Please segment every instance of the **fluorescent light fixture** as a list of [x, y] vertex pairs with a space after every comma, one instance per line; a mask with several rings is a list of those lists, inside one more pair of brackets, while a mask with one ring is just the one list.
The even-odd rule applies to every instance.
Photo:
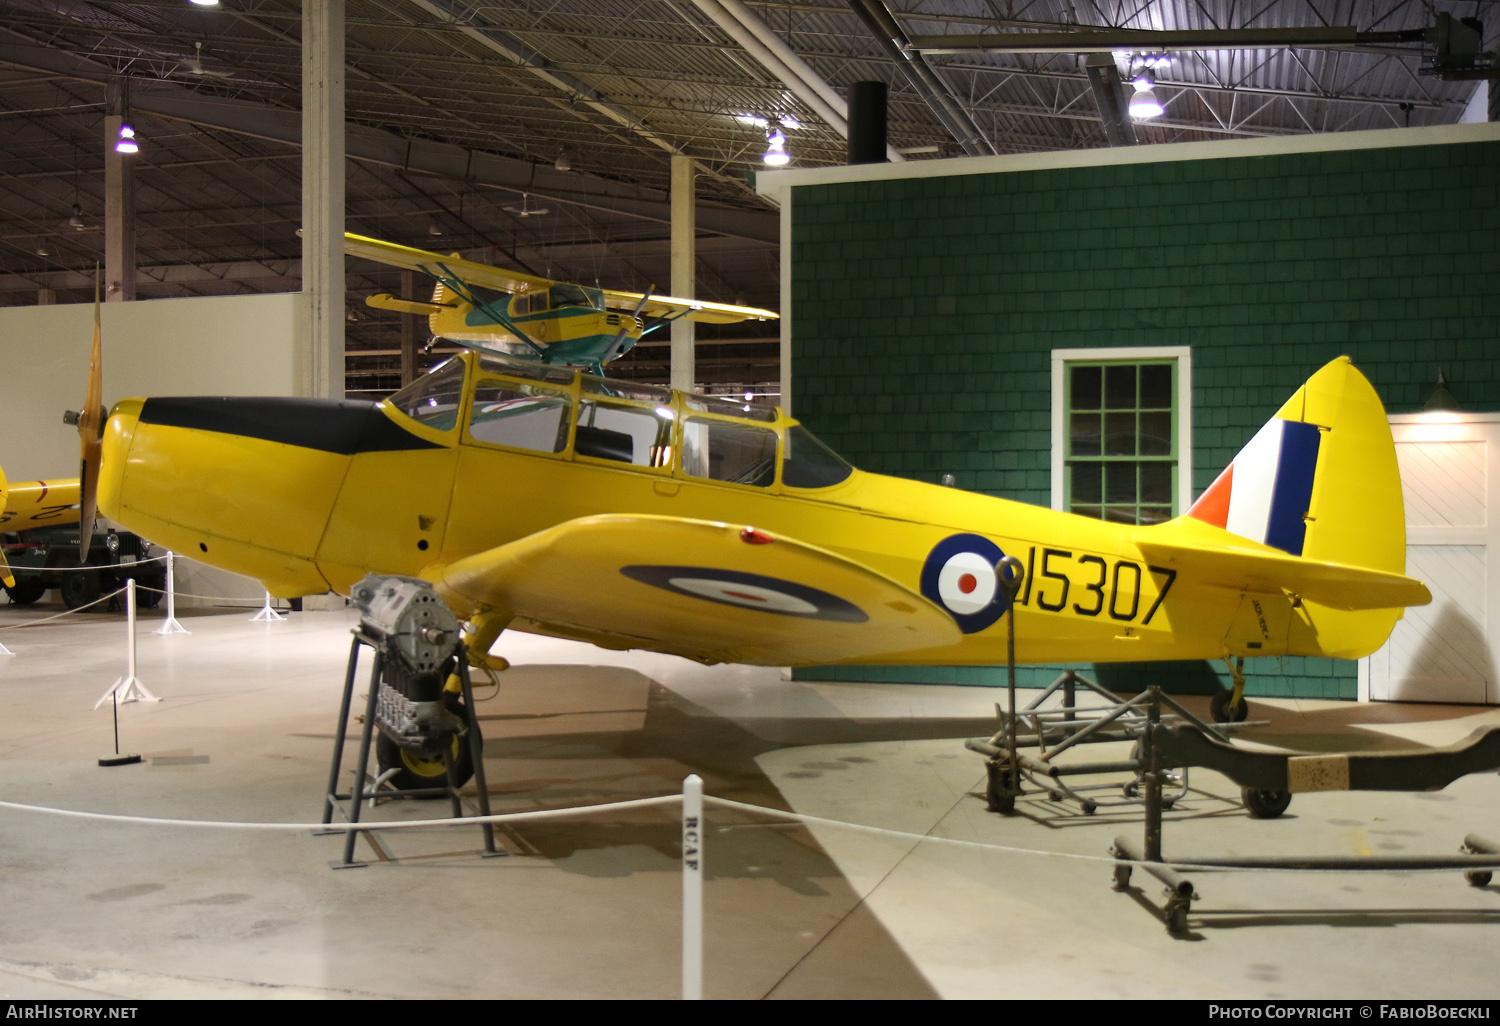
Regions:
[[779, 116], [773, 120], [762, 116], [747, 113], [735, 114], [734, 119], [742, 124], [764, 129], [776, 125], [784, 129], [801, 130], [805, 126], [794, 118], [786, 116]]
[[1129, 112], [1132, 117], [1142, 119], [1157, 117], [1164, 113], [1164, 108], [1157, 98], [1153, 87], [1155, 83], [1149, 74], [1141, 73], [1132, 80], [1135, 92], [1129, 103]]
[[191, 0], [189, 1], [195, 5], [208, 7], [209, 6], [217, 6], [220, 0]]
[[119, 129], [117, 141], [114, 148], [119, 153], [133, 154], [139, 151], [139, 146], [135, 138], [135, 130], [128, 124], [122, 124]]
[[784, 166], [791, 160], [786, 148], [786, 141], [785, 136], [778, 126], [774, 126], [767, 132], [767, 148], [763, 156], [764, 164], [774, 167]]

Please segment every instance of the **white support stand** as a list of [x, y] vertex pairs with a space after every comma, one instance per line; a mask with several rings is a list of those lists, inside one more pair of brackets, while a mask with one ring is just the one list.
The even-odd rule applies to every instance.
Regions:
[[185, 634], [190, 633], [175, 617], [175, 596], [174, 553], [168, 551], [166, 555], [166, 618], [161, 627], [153, 632], [159, 635], [167, 635], [179, 633]]
[[255, 615], [250, 618], [251, 622], [260, 621], [264, 621], [268, 622], [285, 620], [286, 616], [273, 609], [271, 604], [272, 598], [267, 590], [265, 597], [265, 602], [263, 606]]
[[682, 952], [682, 1000], [702, 1000], [703, 926], [703, 861], [702, 778], [693, 773], [684, 779], [682, 802], [682, 871], [683, 875]]
[[137, 701], [158, 702], [162, 700], [154, 695], [141, 683], [136, 674], [136, 609], [135, 582], [133, 578], [128, 578], [126, 584], [128, 641], [127, 648], [127, 676], [119, 679], [95, 704], [94, 709], [113, 699], [117, 705]]
[[0, 656], [14, 656], [15, 653], [2, 644], [0, 644]]

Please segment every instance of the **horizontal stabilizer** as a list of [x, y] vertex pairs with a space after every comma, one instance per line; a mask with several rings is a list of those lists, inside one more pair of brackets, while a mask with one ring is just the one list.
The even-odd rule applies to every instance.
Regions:
[[457, 304], [406, 300], [397, 298], [388, 293], [381, 293], [366, 298], [365, 304], [372, 308], [423, 316], [428, 316], [449, 309], [455, 309]]
[[639, 648], [672, 653], [708, 662], [736, 662], [764, 665], [802, 665], [952, 645], [963, 637], [951, 617], [927, 599], [883, 575], [823, 549], [743, 525], [651, 515], [598, 515], [574, 520], [433, 570], [434, 584], [454, 609], [493, 610], [509, 614], [553, 632], [617, 648]]
[[1310, 601], [1338, 610], [1388, 609], [1430, 603], [1432, 595], [1421, 581], [1400, 574], [1296, 556], [1242, 538], [1191, 517], [1181, 517], [1138, 534], [1137, 545], [1143, 555], [1153, 563], [1186, 572], [1199, 582], [1232, 590], [1266, 594], [1290, 593]]

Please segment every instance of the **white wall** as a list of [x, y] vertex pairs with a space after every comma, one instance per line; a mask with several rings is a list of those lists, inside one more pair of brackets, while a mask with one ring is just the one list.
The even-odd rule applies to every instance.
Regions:
[[[106, 408], [125, 397], [163, 395], [305, 395], [302, 381], [307, 339], [305, 303], [301, 293], [245, 296], [200, 297], [103, 304], [101, 313], [104, 399]], [[0, 465], [11, 482], [51, 477], [76, 478], [80, 470], [77, 429], [62, 423], [64, 410], [78, 410], [84, 399], [93, 333], [93, 305], [83, 304], [0, 308]], [[202, 566], [179, 563], [179, 591], [239, 598], [259, 597], [263, 592], [253, 581]]]

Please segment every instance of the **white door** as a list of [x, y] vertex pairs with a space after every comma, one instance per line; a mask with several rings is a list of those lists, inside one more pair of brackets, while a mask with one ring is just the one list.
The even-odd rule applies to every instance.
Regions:
[[1432, 422], [1431, 415], [1397, 415], [1390, 417], [1401, 472], [1407, 529], [1407, 573], [1424, 581], [1434, 597], [1431, 605], [1407, 609], [1386, 645], [1361, 664], [1362, 689], [1371, 699], [1475, 704], [1500, 702], [1495, 639], [1500, 600], [1493, 563], [1500, 554], [1500, 545], [1493, 536], [1500, 507], [1495, 491], [1500, 487], [1500, 419], [1492, 415], [1448, 415], [1453, 422]]

